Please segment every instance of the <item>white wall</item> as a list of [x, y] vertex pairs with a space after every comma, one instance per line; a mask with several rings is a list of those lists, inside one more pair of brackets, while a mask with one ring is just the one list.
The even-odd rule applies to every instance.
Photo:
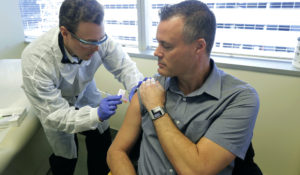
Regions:
[[1, 26], [0, 35], [0, 59], [11, 58], [20, 58], [22, 50], [23, 50], [25, 46], [24, 39], [23, 28], [18, 4], [19, 0], [3, 0], [2, 2], [1, 0], [0, 13], [0, 22]]
[[[260, 99], [260, 109], [254, 132], [253, 143], [256, 155], [255, 160], [261, 168], [265, 175], [300, 175], [300, 120], [300, 77], [285, 76], [279, 75], [238, 70], [228, 69], [222, 69], [227, 72], [251, 84], [258, 92]], [[103, 67], [99, 69], [96, 75], [97, 84], [100, 89], [105, 90], [113, 94], [117, 93], [119, 88], [124, 88], [106, 71]], [[138, 67], [145, 76], [152, 76], [157, 71], [156, 61], [144, 59], [134, 58], [134, 61], [137, 62]], [[128, 104], [122, 104], [118, 110], [117, 114], [110, 119], [111, 127], [118, 130], [123, 120]]]
[[[11, 161], [10, 165], [0, 174], [11, 175], [20, 174], [18, 175], [33, 174], [46, 174], [49, 168], [48, 161], [48, 157], [52, 152], [50, 147], [46, 139], [42, 128], [40, 128], [32, 138], [28, 142], [22, 149]], [[22, 51], [25, 47], [23, 29], [19, 8], [18, 4], [19, 0], [2, 0], [0, 7], [0, 22], [1, 26], [0, 35], [0, 59], [16, 58], [20, 58]], [[9, 149], [4, 150], [8, 151]]]

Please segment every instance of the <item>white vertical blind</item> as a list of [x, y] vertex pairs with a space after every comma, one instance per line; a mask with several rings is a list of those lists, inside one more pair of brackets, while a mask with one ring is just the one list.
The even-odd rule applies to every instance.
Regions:
[[[213, 51], [215, 53], [230, 55], [237, 55], [258, 56], [265, 59], [272, 58], [279, 58], [292, 59], [294, 55], [294, 51], [297, 44], [297, 39], [300, 35], [300, 1], [282, 0], [259, 1], [251, 0], [203, 0], [216, 15], [217, 23], [217, 31]], [[183, 0], [138, 0], [139, 4], [149, 4], [149, 6], [137, 6], [137, 0], [98, 0], [105, 7], [105, 22], [106, 32], [112, 37], [126, 47], [134, 47], [138, 48], [139, 44], [138, 36], [138, 31], [140, 31], [140, 36], [144, 34], [147, 41], [142, 43], [150, 43], [145, 48], [155, 48], [157, 44], [155, 37], [156, 33], [156, 29], [159, 21], [158, 14], [158, 10], [166, 4], [174, 4]], [[39, 36], [51, 28], [58, 25], [58, 16], [59, 8], [63, 0], [19, 0], [20, 9], [23, 21], [25, 37], [26, 40], [31, 40]], [[150, 25], [138, 25], [138, 20], [149, 21]], [[138, 13], [144, 13], [139, 15], [148, 19], [144, 19], [137, 18]], [[144, 27], [148, 26], [146, 31]]]
[[58, 20], [59, 8], [63, 0], [19, 0], [19, 5], [23, 22], [25, 40], [28, 41], [32, 40], [36, 38], [47, 31], [51, 28], [58, 25]]
[[[98, 0], [105, 8], [105, 24], [106, 31], [110, 36], [117, 40], [122, 44], [128, 46], [137, 46], [137, 19], [136, 0]], [[36, 38], [47, 31], [53, 27], [58, 26], [59, 17], [59, 9], [63, 0], [19, 0], [19, 4], [24, 28], [25, 40], [30, 41]]]
[[137, 16], [137, 11], [136, 0], [97, 0], [104, 6], [105, 10], [105, 30], [110, 36], [119, 41], [119, 43], [123, 44], [124, 46], [131, 47], [137, 47], [138, 43], [138, 39]]
[[[263, 1], [247, 0], [203, 0], [214, 13], [216, 17], [217, 27], [215, 42], [212, 52], [214, 53], [230, 55], [235, 55], [256, 56], [264, 58], [279, 58], [292, 59], [294, 55], [294, 50], [297, 44], [297, 39], [300, 35], [300, 1], [280, 0]], [[159, 8], [166, 4], [173, 4], [179, 2], [178, 0], [152, 0], [152, 13], [156, 15]], [[152, 17], [152, 28], [156, 29], [159, 20], [157, 15]], [[155, 33], [152, 34], [151, 41], [151, 46], [156, 47]]]

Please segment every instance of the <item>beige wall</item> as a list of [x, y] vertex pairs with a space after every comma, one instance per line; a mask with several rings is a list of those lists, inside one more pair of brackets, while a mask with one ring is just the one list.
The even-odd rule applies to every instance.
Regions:
[[[251, 84], [258, 91], [260, 99], [260, 109], [254, 132], [253, 144], [255, 149], [256, 155], [255, 159], [263, 171], [265, 175], [300, 175], [300, 141], [299, 137], [300, 131], [300, 77], [295, 77], [253, 72], [229, 69], [222, 69], [227, 72]], [[124, 88], [115, 80], [102, 66], [96, 74], [96, 81], [99, 88], [113, 94], [117, 93], [119, 88]], [[156, 61], [147, 59], [134, 58], [140, 71], [146, 76], [150, 76], [156, 73]], [[123, 120], [128, 104], [122, 104], [118, 110], [117, 114], [110, 119], [111, 127], [118, 130]]]
[[269, 74], [225, 69], [225, 71], [232, 74], [241, 79], [245, 80], [255, 87], [259, 94], [260, 100], [260, 110], [255, 129], [253, 142], [256, 153], [256, 160], [262, 168], [263, 172], [267, 175], [300, 175], [300, 138], [299, 140], [300, 129], [299, 125], [300, 121], [300, 77], [294, 77], [284, 76]]

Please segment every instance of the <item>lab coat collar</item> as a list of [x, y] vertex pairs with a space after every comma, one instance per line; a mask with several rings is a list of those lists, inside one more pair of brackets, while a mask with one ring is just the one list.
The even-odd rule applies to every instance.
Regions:
[[65, 47], [64, 48], [63, 38], [60, 32], [58, 38], [59, 47], [63, 56], [61, 62], [63, 64], [79, 64], [83, 61], [82, 60], [76, 57], [71, 56], [71, 54], [67, 51]]
[[56, 65], [58, 65], [58, 68], [61, 74], [61, 75], [68, 83], [73, 84], [73, 83], [78, 72], [80, 66], [82, 66], [87, 65], [83, 63], [86, 61], [83, 61], [80, 65], [78, 64], [65, 64], [61, 63], [63, 57], [67, 56], [63, 54], [62, 51], [59, 46], [59, 38], [60, 32], [58, 28], [57, 28], [52, 41], [52, 48], [55, 59]]

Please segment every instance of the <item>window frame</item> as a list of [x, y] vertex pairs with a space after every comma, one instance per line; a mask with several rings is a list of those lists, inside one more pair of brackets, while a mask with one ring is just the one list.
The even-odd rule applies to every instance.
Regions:
[[[290, 60], [279, 58], [273, 59], [275, 58], [267, 58], [250, 56], [244, 55], [246, 56], [238, 56], [226, 54], [215, 53], [211, 53], [211, 57], [220, 68], [224, 68], [241, 70], [276, 74], [300, 77], [300, 69], [295, 68], [292, 64], [292, 60]], [[149, 46], [150, 39], [148, 30], [150, 26], [151, 20], [146, 18], [150, 12], [149, 8], [150, 4], [150, 0], [137, 0], [137, 14], [138, 20], [143, 22], [138, 22], [138, 48], [129, 48], [123, 47], [128, 53], [131, 57], [149, 59], [154, 60], [158, 59], [153, 55], [154, 49]]]
[[[300, 77], [300, 69], [295, 68], [292, 64], [292, 60], [290, 60], [279, 58], [274, 59], [274, 58], [265, 57], [265, 58], [261, 57], [247, 56], [248, 55], [242, 56], [237, 56], [228, 54], [216, 53], [211, 53], [211, 57], [219, 67], [224, 68], [243, 70], [250, 71], [276, 74]], [[128, 52], [131, 57], [149, 59], [154, 60], [158, 59], [153, 55], [154, 48], [149, 45], [151, 39], [150, 35], [149, 30], [151, 26], [151, 19], [147, 18], [150, 14], [150, 10], [149, 6], [151, 6], [151, 0], [136, 0], [137, 14], [137, 19], [139, 22], [137, 23], [138, 39], [138, 44], [137, 48], [127, 47], [123, 46], [124, 50]], [[26, 43], [30, 43], [30, 40], [25, 40]]]

